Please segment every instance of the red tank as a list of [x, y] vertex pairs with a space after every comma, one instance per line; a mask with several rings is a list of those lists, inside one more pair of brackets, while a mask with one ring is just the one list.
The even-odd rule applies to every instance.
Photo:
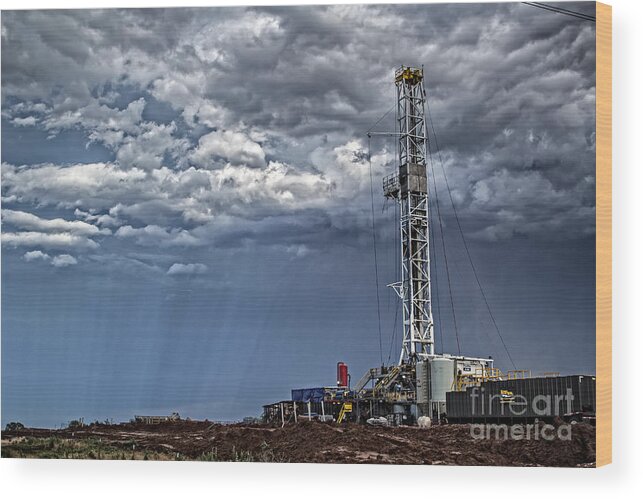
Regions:
[[343, 362], [337, 362], [337, 385], [341, 387], [348, 387], [348, 366]]

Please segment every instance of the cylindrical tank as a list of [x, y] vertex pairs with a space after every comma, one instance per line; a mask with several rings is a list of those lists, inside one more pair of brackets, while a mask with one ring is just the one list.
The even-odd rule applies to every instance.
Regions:
[[431, 402], [446, 402], [446, 393], [453, 390], [454, 376], [454, 362], [450, 359], [437, 357], [431, 360], [430, 365], [431, 398]]
[[337, 385], [341, 387], [348, 387], [348, 366], [343, 362], [337, 362]]

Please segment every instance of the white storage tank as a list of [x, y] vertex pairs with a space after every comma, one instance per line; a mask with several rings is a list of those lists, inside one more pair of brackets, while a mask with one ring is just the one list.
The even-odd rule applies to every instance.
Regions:
[[454, 361], [451, 359], [438, 357], [432, 359], [430, 363], [431, 402], [446, 402], [446, 392], [454, 390]]

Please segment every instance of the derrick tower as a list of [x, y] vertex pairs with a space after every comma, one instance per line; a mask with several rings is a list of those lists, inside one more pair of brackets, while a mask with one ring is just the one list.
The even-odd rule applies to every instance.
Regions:
[[391, 284], [402, 301], [403, 341], [399, 363], [415, 363], [419, 355], [434, 355], [434, 326], [432, 317], [429, 248], [429, 226], [426, 159], [427, 145], [425, 114], [425, 94], [422, 69], [402, 66], [395, 73], [395, 78], [397, 105], [395, 134], [398, 138], [398, 171], [383, 179], [384, 196], [398, 201], [400, 209], [401, 282]]

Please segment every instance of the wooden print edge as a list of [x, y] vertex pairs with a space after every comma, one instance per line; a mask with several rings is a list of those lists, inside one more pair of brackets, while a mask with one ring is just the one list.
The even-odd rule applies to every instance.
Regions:
[[612, 463], [612, 286], [612, 146], [612, 6], [596, 2], [596, 402], [596, 467]]

